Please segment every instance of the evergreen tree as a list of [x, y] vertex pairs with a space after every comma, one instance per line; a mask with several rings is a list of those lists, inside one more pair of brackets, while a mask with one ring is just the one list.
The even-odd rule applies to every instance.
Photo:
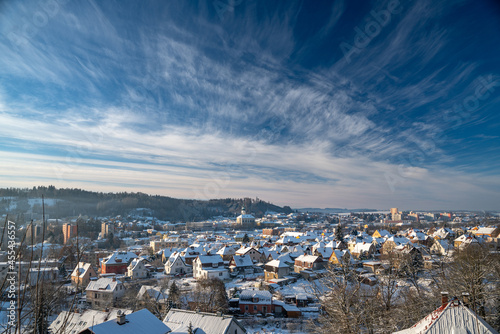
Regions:
[[341, 224], [339, 223], [336, 230], [335, 231], [335, 235], [336, 239], [340, 242], [343, 242], [344, 240], [344, 234], [343, 229]]
[[242, 240], [243, 243], [247, 243], [250, 242], [250, 238], [249, 238], [248, 234], [245, 234]]

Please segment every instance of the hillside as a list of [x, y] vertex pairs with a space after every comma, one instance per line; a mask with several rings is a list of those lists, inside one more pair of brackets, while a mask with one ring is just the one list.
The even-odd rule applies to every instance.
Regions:
[[40, 216], [42, 212], [41, 200], [42, 194], [45, 199], [45, 214], [51, 218], [59, 218], [82, 215], [93, 216], [127, 215], [133, 212], [142, 212], [146, 215], [151, 215], [163, 220], [178, 221], [197, 221], [207, 219], [217, 215], [233, 216], [239, 213], [244, 205], [248, 211], [260, 217], [267, 211], [291, 213], [290, 207], [280, 207], [258, 199], [233, 199], [229, 198], [223, 199], [200, 200], [180, 199], [165, 196], [151, 195], [140, 193], [106, 193], [67, 188], [59, 189], [52, 186], [46, 187], [40, 186], [29, 189], [11, 188], [0, 188], [0, 214]]

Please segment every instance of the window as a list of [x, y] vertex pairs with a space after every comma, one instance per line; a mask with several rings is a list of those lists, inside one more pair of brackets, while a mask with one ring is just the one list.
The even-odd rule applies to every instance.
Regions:
[[253, 307], [254, 312], [255, 311], [257, 311], [257, 307], [255, 304]]
[[249, 310], [249, 306], [247, 305], [245, 305], [245, 311], [248, 311]]
[[224, 274], [221, 272], [220, 271], [219, 276], [222, 276]]

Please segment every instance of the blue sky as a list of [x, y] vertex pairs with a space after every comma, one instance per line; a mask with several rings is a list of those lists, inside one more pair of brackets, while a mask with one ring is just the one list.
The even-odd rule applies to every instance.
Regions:
[[500, 6], [494, 1], [258, 1], [242, 0], [198, 1], [7, 1], [0, 4], [0, 186], [29, 187], [42, 184], [102, 191], [138, 191], [184, 198], [255, 197], [291, 207], [364, 207], [386, 209], [394, 206], [404, 209], [499, 209], [500, 193]]

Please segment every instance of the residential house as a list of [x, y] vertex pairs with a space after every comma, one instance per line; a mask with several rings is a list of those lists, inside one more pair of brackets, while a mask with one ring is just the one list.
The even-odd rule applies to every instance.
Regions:
[[243, 290], [240, 294], [239, 300], [239, 304], [240, 310], [242, 314], [248, 313], [249, 314], [264, 314], [273, 312], [272, 305], [272, 296], [269, 291], [261, 290]]
[[288, 275], [289, 275], [290, 271], [290, 266], [286, 263], [284, 259], [278, 259], [267, 262], [265, 265], [264, 274], [266, 283], [267, 282], [271, 281], [270, 280], [283, 278]]
[[354, 248], [352, 249], [351, 254], [353, 257], [358, 258], [368, 258], [372, 257], [376, 250], [375, 246], [371, 243], [363, 242], [359, 242], [361, 243], [356, 243]]
[[93, 267], [91, 263], [89, 263], [79, 262], [73, 271], [71, 275], [71, 279], [72, 283], [81, 287], [86, 287], [90, 281], [91, 278], [97, 278], [97, 274]]
[[225, 261], [230, 261], [232, 257], [236, 254], [236, 251], [234, 247], [228, 246], [226, 245], [216, 252], [216, 254], [221, 256], [224, 262]]
[[102, 260], [101, 265], [101, 274], [109, 273], [122, 274], [126, 274], [128, 265], [132, 262], [132, 260], [138, 257], [135, 253], [129, 252], [117, 251], [112, 254], [106, 258]]
[[381, 229], [383, 230], [376, 230], [372, 235], [373, 238], [390, 238], [392, 235], [389, 231], [385, 230]]
[[296, 273], [300, 273], [301, 271], [308, 270], [312, 271], [319, 270], [324, 268], [324, 262], [322, 258], [323, 257], [311, 255], [301, 255], [295, 259], [294, 270]]
[[87, 302], [95, 309], [104, 309], [108, 307], [113, 306], [117, 300], [123, 296], [125, 292], [125, 288], [122, 282], [114, 277], [107, 277], [105, 278], [100, 278], [95, 281], [90, 281], [86, 289], [86, 294]]
[[155, 305], [160, 313], [167, 310], [169, 305], [168, 296], [168, 289], [161, 289], [159, 286], [142, 285], [138, 293], [136, 298], [140, 304], [146, 307], [149, 305]]
[[254, 265], [250, 255], [246, 254], [248, 255], [234, 255], [230, 261], [229, 264], [229, 268], [231, 273], [244, 275], [245, 274], [253, 274], [254, 272]]
[[449, 251], [453, 249], [453, 247], [451, 243], [446, 239], [435, 239], [434, 243], [433, 244], [430, 248], [430, 252], [433, 254], [443, 255], [444, 256], [449, 254]]
[[197, 279], [206, 279], [211, 278], [228, 279], [229, 275], [228, 269], [224, 268], [224, 263], [222, 259], [219, 255], [199, 255], [193, 262], [193, 277]]
[[263, 255], [263, 253], [252, 247], [242, 247], [236, 251], [234, 255], [249, 255], [252, 260], [253, 263], [265, 262], [266, 259]]
[[127, 276], [131, 278], [132, 279], [140, 279], [149, 277], [149, 272], [146, 267], [145, 264], [145, 259], [143, 258], [134, 258], [131, 262], [129, 266], [127, 268]]
[[331, 255], [328, 260], [329, 263], [336, 265], [341, 265], [350, 263], [351, 259], [351, 256], [348, 250], [346, 250], [334, 249]]
[[180, 253], [175, 253], [175, 254], [171, 256], [165, 264], [165, 273], [168, 275], [182, 275], [192, 273], [192, 266], [186, 264], [185, 260], [184, 259], [181, 255]]

